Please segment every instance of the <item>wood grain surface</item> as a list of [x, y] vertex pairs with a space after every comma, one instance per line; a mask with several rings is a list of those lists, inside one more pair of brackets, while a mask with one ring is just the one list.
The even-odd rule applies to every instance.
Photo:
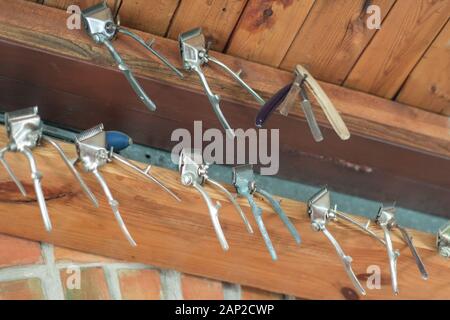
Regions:
[[397, 1], [380, 30], [365, 50], [345, 81], [345, 86], [367, 92], [390, 99], [395, 96], [411, 71], [449, 19], [450, 7], [450, 1], [446, 0], [425, 1], [419, 0], [412, 0], [408, 1]]
[[267, 0], [262, 1], [256, 0], [250, 0], [231, 38], [227, 52], [232, 55], [267, 65], [278, 67], [289, 48], [298, 30], [299, 30], [307, 16], [314, 2], [313, 0], [300, 0], [289, 1]]
[[[135, 261], [188, 273], [310, 299], [358, 299], [363, 298], [355, 292], [332, 246], [323, 235], [312, 230], [306, 212], [305, 204], [280, 197], [282, 206], [302, 236], [303, 242], [298, 247], [287, 230], [268, 204], [262, 199], [256, 199], [264, 212], [264, 220], [279, 257], [278, 261], [272, 262], [258, 231], [252, 235], [247, 233], [239, 216], [223, 194], [207, 186], [207, 190], [213, 198], [222, 204], [220, 219], [231, 249], [227, 252], [222, 251], [212, 227], [207, 209], [200, 195], [195, 190], [180, 185], [179, 173], [153, 166], [151, 172], [179, 195], [183, 202], [177, 202], [157, 186], [133, 174], [114, 163], [105, 166], [101, 170], [112, 192], [119, 202], [122, 215], [127, 226], [137, 242], [138, 247], [131, 247], [122, 235], [99, 186], [92, 175], [83, 172], [84, 178], [99, 200], [100, 208], [93, 207], [54, 150], [49, 147], [42, 146], [34, 150], [39, 170], [43, 173], [42, 185], [54, 229], [48, 234], [43, 226], [25, 158], [16, 154], [8, 154], [7, 158], [28, 192], [28, 198], [22, 196], [4, 170], [0, 170], [0, 232], [20, 237], [48, 242], [61, 246], [129, 261]], [[394, 234], [394, 244], [401, 254], [398, 263], [400, 294], [397, 298], [392, 294], [386, 252], [380, 244], [352, 227], [339, 223], [333, 223], [328, 227], [348, 255], [352, 256], [354, 270], [365, 287], [368, 275], [367, 267], [375, 265], [381, 267], [381, 290], [368, 290], [367, 299], [447, 299], [450, 293], [449, 262], [437, 254], [433, 235], [412, 231], [414, 241], [430, 274], [429, 281], [422, 280], [406, 244], [400, 241], [399, 235]], [[253, 228], [257, 230], [248, 205], [242, 198], [238, 201], [251, 221]], [[75, 156], [74, 145], [60, 143], [70, 158]], [[0, 136], [0, 146], [6, 143], [3, 127]], [[382, 235], [375, 225], [373, 230]]]
[[437, 37], [411, 73], [396, 99], [397, 101], [418, 107], [430, 111], [450, 116], [450, 20]]
[[[341, 1], [325, 0], [317, 0], [302, 27], [296, 36], [281, 64], [281, 69], [292, 70], [297, 63], [305, 66], [314, 74], [317, 79], [336, 84], [342, 84], [361, 54], [378, 30], [367, 28], [366, 21], [369, 16], [366, 12], [367, 0], [345, 0]], [[382, 20], [386, 17], [395, 1], [391, 0], [376, 0], [369, 2], [373, 5], [379, 6]]]
[[173, 18], [168, 34], [169, 38], [177, 40], [180, 33], [185, 32], [198, 27], [202, 27], [207, 40], [212, 42], [211, 48], [218, 51], [222, 51], [225, 47], [232, 32], [248, 0], [183, 0], [180, 4]]

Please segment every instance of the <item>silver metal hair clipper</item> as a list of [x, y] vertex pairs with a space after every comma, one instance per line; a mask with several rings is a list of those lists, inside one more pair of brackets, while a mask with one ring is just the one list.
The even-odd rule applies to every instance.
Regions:
[[252, 88], [241, 79], [240, 72], [236, 73], [223, 63], [215, 58], [209, 55], [204, 36], [200, 27], [186, 32], [179, 35], [179, 41], [180, 51], [183, 62], [184, 69], [188, 71], [194, 71], [198, 74], [207, 96], [221, 124], [229, 135], [233, 138], [235, 135], [233, 130], [227, 121], [220, 108], [220, 97], [216, 94], [213, 93], [202, 70], [202, 66], [211, 62], [215, 63], [226, 71], [244, 88], [254, 97], [259, 104], [264, 104], [265, 102]]
[[83, 190], [96, 207], [98, 207], [97, 200], [71, 162], [57, 143], [43, 134], [43, 124], [38, 113], [38, 107], [27, 108], [5, 113], [5, 122], [7, 134], [9, 141], [7, 146], [0, 150], [0, 161], [5, 168], [11, 178], [15, 183], [23, 196], [27, 196], [25, 188], [20, 181], [15, 175], [4, 157], [6, 152], [19, 152], [25, 155], [29, 163], [31, 174], [38, 203], [46, 230], [50, 232], [52, 228], [51, 222], [47, 208], [43, 191], [41, 185], [42, 174], [38, 169], [33, 155], [32, 150], [42, 144], [42, 142], [47, 142], [55, 148], [71, 172], [80, 184]]
[[394, 250], [391, 238], [390, 233], [394, 228], [398, 228], [401, 233], [403, 238], [407, 244], [416, 261], [419, 270], [424, 280], [428, 280], [428, 274], [424, 265], [416, 249], [413, 244], [411, 236], [408, 233], [406, 229], [398, 225], [395, 216], [395, 206], [385, 207], [381, 206], [379, 210], [375, 220], [377, 224], [381, 227], [384, 233], [385, 241], [385, 245], [387, 250], [389, 261], [391, 276], [392, 287], [394, 294], [398, 295], [399, 291], [397, 277], [397, 260], [400, 254]]
[[262, 210], [256, 203], [253, 197], [253, 193], [258, 193], [269, 201], [275, 211], [293, 236], [297, 244], [300, 244], [301, 240], [300, 236], [294, 225], [292, 223], [282, 209], [279, 202], [273, 198], [271, 194], [257, 186], [253, 170], [252, 165], [241, 165], [233, 168], [233, 182], [238, 194], [244, 196], [249, 203], [253, 214], [266, 245], [273, 260], [277, 260], [277, 255], [262, 218]]
[[129, 232], [123, 220], [119, 211], [119, 203], [114, 198], [105, 180], [98, 169], [114, 160], [138, 173], [145, 178], [157, 184], [177, 200], [181, 201], [179, 197], [149, 173], [151, 168], [150, 165], [144, 170], [133, 164], [123, 157], [116, 153], [112, 147], [108, 148], [107, 133], [104, 128], [102, 123], [92, 128], [82, 132], [76, 136], [75, 142], [78, 156], [76, 162], [81, 162], [86, 172], [92, 172], [101, 186], [106, 196], [118, 223], [123, 233], [132, 246], [136, 246], [136, 243]]
[[438, 231], [437, 240], [437, 245], [438, 251], [440, 255], [446, 258], [450, 258], [450, 222], [445, 225]]
[[201, 153], [199, 150], [183, 149], [180, 154], [179, 163], [179, 169], [181, 176], [182, 185], [194, 187], [201, 195], [207, 205], [215, 232], [223, 250], [228, 250], [229, 246], [226, 239], [219, 220], [219, 210], [221, 206], [219, 202], [214, 203], [203, 186], [208, 182], [218, 189], [223, 192], [234, 206], [242, 219], [249, 233], [253, 233], [252, 228], [243, 211], [232, 194], [224, 187], [219, 183], [208, 176], [208, 171], [209, 166], [203, 163], [203, 158]]
[[311, 220], [311, 224], [314, 231], [321, 231], [333, 245], [343, 264], [346, 272], [355, 287], [362, 295], [366, 295], [366, 292], [356, 276], [351, 266], [352, 258], [345, 253], [337, 241], [328, 230], [326, 226], [331, 221], [337, 221], [338, 218], [350, 223], [357, 227], [384, 245], [385, 245], [384, 240], [379, 237], [369, 229], [370, 220], [364, 225], [354, 220], [349, 216], [337, 210], [336, 207], [331, 208], [331, 204], [330, 193], [326, 187], [319, 191], [308, 200], [308, 214]]
[[125, 76], [133, 89], [140, 99], [147, 107], [151, 111], [156, 110], [156, 106], [153, 101], [149, 98], [143, 89], [139, 84], [131, 71], [120, 55], [115, 49], [111, 42], [116, 37], [118, 33], [128, 36], [135, 40], [158, 58], [167, 66], [175, 72], [179, 77], [183, 78], [183, 74], [162, 55], [152, 48], [153, 41], [147, 43], [140, 37], [134, 33], [120, 26], [118, 14], [122, 3], [121, 0], [115, 2], [114, 11], [107, 5], [106, 1], [101, 2], [82, 11], [81, 16], [86, 31], [91, 38], [97, 43], [105, 45], [118, 66]]

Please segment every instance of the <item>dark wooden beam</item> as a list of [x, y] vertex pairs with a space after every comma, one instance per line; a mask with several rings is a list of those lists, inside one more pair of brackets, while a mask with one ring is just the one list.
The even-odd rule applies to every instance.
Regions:
[[[128, 132], [136, 142], [168, 150], [175, 144], [169, 140], [172, 131], [178, 128], [192, 129], [194, 120], [202, 120], [205, 128], [220, 127], [196, 77], [190, 74], [182, 81], [128, 39], [121, 38], [115, 43], [137, 75], [146, 90], [158, 106], [157, 112], [151, 113], [139, 102], [123, 76], [114, 65], [105, 48], [97, 46], [80, 30], [67, 30], [65, 24], [66, 12], [22, 1], [8, 3], [0, 2], [0, 104], [5, 111], [39, 103], [43, 119], [69, 128], [85, 129], [101, 121], [108, 127]], [[349, 141], [340, 141], [330, 129], [322, 114], [318, 112], [318, 120], [324, 127], [325, 142], [315, 143], [312, 139], [302, 114], [297, 110], [289, 119], [275, 114], [269, 121], [268, 128], [281, 128], [280, 176], [313, 184], [329, 184], [333, 189], [381, 201], [397, 201], [398, 205], [450, 217], [450, 180], [446, 173], [450, 172], [450, 139], [447, 118], [386, 100], [333, 85], [321, 83], [338, 108], [353, 134]], [[233, 127], [252, 128], [258, 107], [247, 93], [221, 72], [207, 67], [206, 73], [212, 87], [223, 99], [222, 108]], [[245, 80], [267, 98], [293, 77], [287, 72], [217, 53], [213, 53], [235, 69], [243, 69]], [[156, 47], [179, 66], [177, 42], [157, 37]], [[140, 33], [146, 39], [151, 35]]]

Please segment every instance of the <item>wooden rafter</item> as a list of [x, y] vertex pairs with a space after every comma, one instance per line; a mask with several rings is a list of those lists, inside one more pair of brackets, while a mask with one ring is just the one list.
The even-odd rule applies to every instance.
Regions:
[[[115, 197], [119, 200], [121, 213], [127, 226], [137, 243], [137, 247], [131, 247], [121, 233], [110, 208], [95, 178], [90, 174], [83, 173], [83, 177], [98, 199], [100, 206], [97, 210], [88, 200], [55, 151], [49, 147], [40, 147], [34, 151], [39, 169], [43, 173], [42, 185], [54, 230], [48, 234], [43, 227], [26, 160], [19, 155], [8, 155], [7, 158], [28, 192], [28, 196], [24, 198], [4, 170], [0, 170], [0, 232], [20, 237], [53, 243], [57, 245], [129, 261], [134, 261], [216, 279], [310, 299], [356, 299], [363, 298], [353, 288], [334, 249], [323, 234], [312, 231], [304, 203], [280, 198], [282, 206], [302, 236], [303, 243], [298, 247], [280, 220], [273, 212], [269, 204], [262, 199], [256, 199], [264, 211], [264, 220], [279, 257], [277, 262], [272, 261], [253, 219], [247, 201], [238, 199], [256, 232], [252, 235], [247, 232], [238, 214], [222, 193], [211, 187], [206, 187], [209, 194], [222, 204], [220, 219], [231, 249], [226, 253], [222, 250], [216, 238], [205, 203], [195, 190], [181, 185], [178, 173], [153, 166], [152, 173], [181, 197], [182, 202], [178, 202], [156, 185], [133, 174], [114, 163], [103, 167], [101, 171]], [[422, 280], [407, 246], [396, 233], [393, 239], [395, 247], [400, 250], [401, 255], [398, 261], [398, 271], [400, 290], [399, 299], [447, 299], [450, 293], [449, 263], [437, 254], [434, 235], [411, 231], [415, 243], [429, 272], [429, 281]], [[353, 259], [353, 268], [365, 288], [369, 266], [378, 266], [381, 271], [381, 289], [368, 290], [368, 299], [394, 299], [390, 284], [390, 277], [386, 250], [373, 239], [350, 226], [339, 223], [333, 223], [328, 227], [344, 249]], [[75, 157], [75, 146], [64, 143], [60, 144], [69, 157]], [[0, 129], [0, 145], [6, 144], [4, 128]], [[381, 231], [374, 226], [374, 230], [381, 236]], [[226, 186], [232, 193], [232, 187]]]
[[[138, 142], [169, 150], [175, 144], [170, 141], [171, 131], [182, 126], [192, 130], [193, 120], [203, 120], [205, 128], [219, 126], [197, 78], [187, 74], [184, 80], [178, 78], [129, 39], [121, 38], [115, 44], [159, 107], [157, 112], [149, 113], [136, 97], [104, 48], [96, 45], [80, 30], [68, 30], [66, 26], [67, 12], [23, 1], [0, 2], [0, 44], [3, 62], [0, 66], [0, 104], [5, 111], [39, 103], [44, 119], [70, 128], [85, 129], [99, 122], [130, 133]], [[445, 215], [450, 201], [450, 182], [442, 172], [449, 172], [450, 142], [447, 118], [390, 101], [322, 82], [321, 84], [341, 113], [354, 136], [347, 142], [339, 141], [331, 131], [322, 112], [317, 112], [319, 123], [324, 126], [325, 141], [319, 144], [313, 142], [300, 110], [295, 110], [289, 119], [275, 114], [269, 121], [269, 128], [281, 128], [280, 175], [313, 183], [323, 184], [327, 183], [335, 189], [373, 198], [379, 201], [398, 200], [398, 204]], [[206, 68], [206, 75], [212, 87], [223, 98], [223, 110], [234, 127], [253, 128], [257, 106], [250, 96], [223, 73], [212, 68]], [[235, 69], [242, 69], [245, 80], [267, 98], [293, 78], [291, 73], [215, 52], [213, 54]], [[180, 67], [178, 44], [173, 40], [156, 37], [155, 47]], [[147, 40], [152, 35], [137, 32]]]

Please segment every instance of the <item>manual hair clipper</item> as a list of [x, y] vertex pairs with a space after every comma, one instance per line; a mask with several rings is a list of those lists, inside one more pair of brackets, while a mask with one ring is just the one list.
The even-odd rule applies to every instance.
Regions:
[[5, 123], [7, 135], [9, 139], [8, 145], [0, 150], [0, 161], [13, 181], [17, 186], [23, 196], [27, 196], [26, 190], [20, 181], [15, 175], [4, 157], [6, 152], [18, 152], [25, 155], [29, 163], [31, 171], [31, 176], [42, 217], [46, 230], [50, 232], [52, 230], [52, 226], [46, 204], [44, 195], [41, 184], [42, 175], [38, 168], [32, 152], [32, 150], [46, 142], [54, 147], [91, 201], [98, 207], [97, 200], [71, 162], [65, 154], [60, 146], [53, 140], [43, 134], [43, 124], [38, 112], [38, 107], [27, 108], [5, 113]]
[[183, 149], [180, 154], [179, 161], [179, 169], [181, 176], [182, 185], [194, 187], [201, 195], [207, 205], [216, 235], [223, 249], [228, 251], [229, 247], [219, 220], [219, 210], [221, 206], [218, 201], [215, 205], [203, 186], [207, 183], [209, 183], [224, 193], [236, 209], [243, 221], [249, 233], [253, 233], [252, 228], [243, 211], [232, 194], [224, 187], [219, 183], [208, 176], [208, 171], [209, 165], [204, 164], [202, 155], [200, 150]]
[[151, 168], [150, 165], [144, 170], [133, 164], [123, 157], [116, 153], [114, 147], [117, 146], [120, 150], [131, 144], [131, 139], [123, 133], [117, 132], [108, 132], [104, 131], [103, 123], [92, 128], [84, 131], [77, 135], [75, 141], [78, 157], [76, 162], [81, 162], [86, 172], [92, 172], [101, 186], [106, 196], [117, 221], [123, 233], [132, 246], [136, 246], [136, 243], [129, 232], [122, 218], [118, 208], [119, 204], [114, 198], [105, 180], [98, 169], [114, 160], [138, 173], [147, 179], [157, 184], [178, 201], [182, 200], [163, 184], [149, 173]]
[[393, 244], [391, 238], [390, 233], [394, 228], [398, 228], [401, 233], [403, 238], [407, 244], [416, 261], [417, 266], [424, 280], [428, 280], [428, 274], [424, 265], [412, 241], [411, 237], [405, 228], [399, 226], [395, 218], [395, 206], [385, 207], [381, 206], [375, 220], [377, 224], [381, 227], [384, 233], [385, 241], [385, 245], [387, 250], [391, 275], [392, 288], [395, 295], [399, 293], [397, 277], [397, 260], [400, 254], [396, 251], [394, 251]]
[[244, 88], [252, 95], [259, 104], [263, 105], [265, 102], [252, 88], [241, 79], [240, 72], [236, 73], [223, 63], [210, 55], [206, 46], [205, 39], [201, 28], [198, 28], [185, 32], [179, 35], [179, 41], [180, 51], [183, 62], [184, 69], [188, 71], [195, 71], [198, 75], [213, 109], [221, 124], [229, 136], [234, 137], [235, 135], [233, 130], [224, 116], [220, 107], [220, 97], [216, 94], [213, 93], [201, 68], [204, 65], [212, 62], [221, 67], [226, 71]]
[[354, 225], [385, 246], [385, 241], [379, 237], [372, 231], [369, 228], [370, 220], [364, 225], [361, 224], [342, 212], [338, 211], [336, 207], [331, 208], [331, 204], [330, 193], [326, 187], [319, 191], [308, 200], [308, 214], [311, 220], [311, 224], [314, 231], [321, 232], [327, 237], [334, 247], [344, 266], [346, 272], [355, 287], [362, 295], [366, 295], [366, 292], [351, 267], [352, 260], [351, 256], [347, 256], [337, 241], [329, 231], [326, 226], [331, 221], [338, 221], [338, 218]]
[[152, 48], [153, 41], [147, 43], [140, 37], [136, 34], [120, 26], [119, 18], [118, 14], [122, 4], [122, 0], [115, 0], [114, 12], [107, 4], [105, 0], [82, 11], [81, 16], [85, 29], [88, 34], [96, 43], [105, 45], [118, 66], [125, 76], [133, 89], [140, 99], [150, 111], [156, 111], [156, 105], [147, 95], [143, 89], [139, 84], [131, 71], [120, 55], [115, 49], [111, 41], [115, 39], [118, 33], [128, 36], [135, 40], [159, 59], [182, 79], [184, 75], [162, 55]]

